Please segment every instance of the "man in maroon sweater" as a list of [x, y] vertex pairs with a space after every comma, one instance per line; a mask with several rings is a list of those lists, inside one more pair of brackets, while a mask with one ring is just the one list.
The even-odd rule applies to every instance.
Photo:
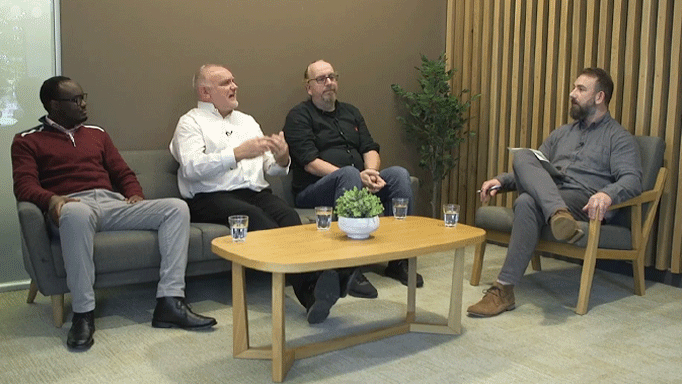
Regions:
[[73, 320], [67, 339], [67, 347], [78, 350], [86, 350], [93, 345], [95, 298], [94, 294], [95, 268], [93, 260], [93, 241], [95, 232], [132, 229], [157, 230], [161, 255], [160, 280], [157, 289], [157, 301], [151, 326], [161, 328], [176, 327], [190, 329], [210, 327], [216, 324], [216, 319], [195, 314], [184, 302], [185, 274], [189, 237], [189, 211], [184, 201], [174, 198], [151, 200], [144, 200], [142, 189], [133, 171], [127, 166], [105, 131], [98, 126], [81, 124], [87, 120], [86, 95], [78, 84], [67, 77], [57, 76], [44, 81], [40, 91], [40, 99], [49, 114], [40, 119], [41, 125], [16, 135], [11, 148], [15, 196], [18, 201], [30, 201], [46, 212], [52, 233], [60, 238], [68, 285], [72, 298]]

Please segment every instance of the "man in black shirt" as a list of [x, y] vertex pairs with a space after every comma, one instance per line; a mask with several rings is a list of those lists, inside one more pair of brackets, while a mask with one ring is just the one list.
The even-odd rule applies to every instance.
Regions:
[[[412, 214], [413, 200], [408, 171], [401, 167], [393, 166], [380, 171], [379, 145], [373, 141], [363, 117], [357, 108], [349, 104], [337, 101], [338, 77], [330, 63], [319, 60], [307, 66], [304, 76], [305, 87], [310, 98], [290, 110], [283, 129], [292, 159], [293, 182], [292, 187], [296, 196], [295, 202], [298, 207], [333, 206], [336, 200], [345, 190], [365, 187], [380, 198], [385, 208], [385, 214], [392, 215], [392, 198], [409, 198], [408, 214]], [[351, 285], [349, 295], [370, 298], [377, 297], [377, 291], [363, 275], [359, 274], [355, 282]], [[385, 271], [386, 275], [396, 279], [407, 286], [407, 260], [390, 261]], [[423, 278], [417, 275], [417, 287], [423, 286]]]

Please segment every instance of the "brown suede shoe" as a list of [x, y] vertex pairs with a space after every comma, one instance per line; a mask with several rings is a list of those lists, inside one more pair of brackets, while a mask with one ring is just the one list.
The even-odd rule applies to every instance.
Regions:
[[485, 293], [483, 298], [477, 303], [468, 307], [467, 311], [470, 316], [477, 317], [488, 317], [495, 316], [503, 312], [515, 309], [515, 299], [513, 289], [513, 285], [503, 285], [495, 281], [492, 286], [492, 287], [483, 292]]
[[550, 219], [550, 225], [553, 236], [558, 240], [563, 241], [567, 241], [570, 243], [574, 243], [582, 237], [584, 233], [579, 227], [577, 222], [568, 210], [562, 209], [556, 211]]

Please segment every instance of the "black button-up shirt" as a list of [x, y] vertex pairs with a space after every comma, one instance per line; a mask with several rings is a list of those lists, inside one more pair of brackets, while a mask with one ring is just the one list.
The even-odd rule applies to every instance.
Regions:
[[293, 161], [291, 166], [293, 177], [292, 187], [296, 194], [321, 178], [305, 171], [304, 166], [318, 158], [328, 162], [338, 167], [353, 166], [359, 170], [364, 170], [363, 154], [372, 150], [379, 151], [379, 145], [373, 141], [363, 117], [357, 108], [349, 104], [337, 101], [335, 111], [327, 112], [318, 109], [310, 99], [297, 105], [288, 113], [283, 131], [289, 147], [290, 155]]

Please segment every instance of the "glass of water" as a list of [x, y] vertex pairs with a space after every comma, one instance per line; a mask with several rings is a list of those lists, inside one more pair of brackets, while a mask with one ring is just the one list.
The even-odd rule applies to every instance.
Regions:
[[458, 220], [459, 216], [460, 206], [456, 204], [444, 204], [443, 207], [444, 219], [444, 223], [446, 227], [456, 227]]
[[393, 198], [392, 201], [393, 216], [399, 220], [403, 220], [407, 217], [408, 205], [409, 198]]
[[244, 242], [247, 234], [248, 222], [248, 216], [244, 215], [234, 215], [228, 217], [229, 225], [231, 229], [231, 235], [233, 239], [233, 242]]
[[332, 218], [333, 208], [329, 206], [320, 206], [316, 207], [315, 206], [317, 230], [329, 230], [331, 226]]

